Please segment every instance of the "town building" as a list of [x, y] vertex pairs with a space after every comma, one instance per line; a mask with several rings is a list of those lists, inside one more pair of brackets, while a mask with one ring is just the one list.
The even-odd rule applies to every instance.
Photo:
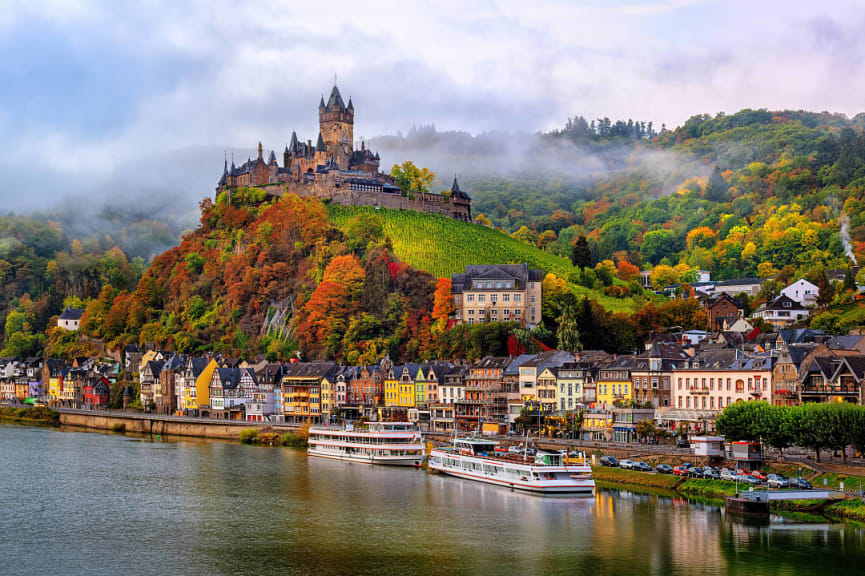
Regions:
[[808, 309], [798, 302], [787, 296], [782, 294], [771, 302], [762, 304], [757, 309], [752, 315], [752, 318], [757, 318], [761, 319], [775, 328], [786, 328], [807, 317], [810, 313]]
[[704, 304], [708, 318], [710, 331], [717, 332], [724, 330], [743, 316], [743, 310], [739, 303], [735, 300], [725, 291], [708, 299]]
[[452, 275], [453, 320], [455, 324], [467, 323], [471, 324], [498, 321], [513, 321], [522, 323], [531, 328], [541, 321], [542, 281], [542, 271], [529, 269], [528, 264], [518, 264], [488, 265], [468, 265], [465, 272]]
[[781, 295], [786, 296], [792, 300], [805, 307], [816, 305], [816, 300], [819, 294], [819, 287], [803, 278], [801, 278], [781, 290]]
[[634, 399], [631, 378], [631, 371], [637, 364], [634, 356], [628, 355], [623, 355], [608, 361], [599, 368], [596, 384], [597, 395], [596, 406], [601, 409], [609, 409], [616, 405], [623, 405]]
[[79, 330], [81, 318], [85, 309], [68, 307], [58, 316], [57, 326], [65, 330], [74, 331]]
[[326, 380], [330, 381], [334, 379], [340, 367], [334, 362], [311, 362], [309, 363], [293, 363], [286, 366], [282, 381], [283, 405], [286, 423], [294, 424], [305, 423], [321, 423], [322, 419], [321, 402], [322, 381]]

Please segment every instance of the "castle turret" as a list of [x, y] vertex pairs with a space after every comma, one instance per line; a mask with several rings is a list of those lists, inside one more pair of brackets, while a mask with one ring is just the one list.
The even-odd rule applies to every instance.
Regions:
[[258, 160], [263, 162], [263, 149], [262, 144], [260, 141], [258, 144]]
[[348, 167], [353, 149], [354, 106], [350, 99], [350, 106], [346, 106], [336, 85], [333, 86], [327, 103], [319, 106], [320, 131], [329, 151], [334, 154], [335, 160], [338, 166], [344, 169]]

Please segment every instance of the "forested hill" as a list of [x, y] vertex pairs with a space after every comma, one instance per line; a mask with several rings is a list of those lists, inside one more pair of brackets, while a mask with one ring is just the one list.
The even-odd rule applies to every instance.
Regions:
[[791, 111], [744, 110], [734, 115], [694, 116], [676, 130], [664, 130], [651, 137], [628, 138], [565, 130], [546, 135], [546, 139], [573, 143], [575, 155], [592, 155], [595, 146], [603, 146], [609, 156], [611, 146], [618, 145], [623, 164], [593, 174], [547, 180], [535, 170], [523, 178], [470, 180], [475, 213], [483, 214], [491, 223], [530, 243], [544, 242], [546, 249], [566, 257], [576, 237], [587, 236], [593, 262], [625, 259], [643, 268], [678, 264], [711, 271], [716, 278], [752, 275], [768, 276], [789, 265], [791, 274], [843, 268], [849, 264], [841, 231], [844, 218], [849, 218], [850, 251], [860, 260], [865, 254], [865, 211], [862, 204], [865, 193], [865, 117]]

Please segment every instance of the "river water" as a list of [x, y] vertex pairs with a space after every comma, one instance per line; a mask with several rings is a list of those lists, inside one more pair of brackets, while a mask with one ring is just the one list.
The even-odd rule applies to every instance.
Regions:
[[771, 522], [748, 523], [732, 518], [717, 507], [669, 497], [601, 489], [591, 498], [545, 498], [411, 469], [391, 469], [307, 457], [303, 451], [206, 441], [168, 441], [44, 428], [0, 425], [0, 575], [84, 574], [233, 575], [244, 574], [592, 574], [865, 574], [865, 530], [852, 524], [802, 524], [774, 517]]

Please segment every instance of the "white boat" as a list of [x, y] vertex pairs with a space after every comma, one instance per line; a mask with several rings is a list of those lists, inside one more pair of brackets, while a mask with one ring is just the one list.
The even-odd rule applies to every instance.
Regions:
[[421, 434], [411, 422], [370, 422], [366, 428], [355, 428], [350, 425], [343, 427], [313, 426], [309, 429], [308, 448], [309, 455], [363, 463], [420, 467], [424, 458], [424, 452]]
[[497, 448], [498, 442], [474, 438], [455, 439], [453, 447], [432, 449], [429, 459], [429, 469], [458, 477], [541, 494], [592, 494], [595, 484], [591, 476], [591, 469], [584, 456], [574, 459], [561, 452], [540, 452], [532, 457], [509, 453]]

